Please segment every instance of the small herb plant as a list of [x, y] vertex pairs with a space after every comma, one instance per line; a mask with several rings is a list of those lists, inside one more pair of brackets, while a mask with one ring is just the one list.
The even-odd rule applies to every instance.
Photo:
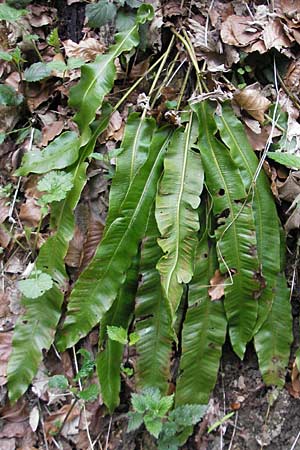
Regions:
[[132, 403], [133, 411], [128, 413], [128, 432], [138, 429], [143, 423], [148, 432], [158, 440], [158, 450], [176, 450], [187, 441], [188, 437], [192, 434], [194, 425], [200, 421], [206, 410], [207, 405], [187, 405], [176, 407], [174, 410], [170, 411], [173, 405], [174, 395], [166, 396], [161, 396], [158, 389], [150, 388], [145, 390], [140, 394], [132, 394]]
[[71, 380], [75, 383], [78, 383], [80, 381], [83, 386], [81, 390], [77, 387], [71, 386], [67, 378], [63, 375], [55, 375], [51, 377], [48, 383], [49, 389], [61, 391], [63, 393], [67, 392], [73, 394], [75, 401], [82, 400], [86, 402], [92, 401], [96, 400], [99, 394], [99, 386], [93, 383], [89, 383], [89, 380], [93, 374], [95, 369], [95, 363], [93, 358], [91, 354], [87, 350], [82, 348], [76, 353], [81, 355], [83, 359], [81, 367], [76, 376]]

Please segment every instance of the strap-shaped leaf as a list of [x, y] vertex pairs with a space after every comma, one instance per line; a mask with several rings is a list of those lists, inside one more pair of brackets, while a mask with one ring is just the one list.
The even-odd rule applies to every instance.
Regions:
[[81, 78], [79, 83], [70, 90], [70, 94], [69, 105], [78, 111], [73, 119], [78, 125], [81, 135], [82, 145], [86, 143], [90, 136], [90, 124], [94, 121], [97, 110], [101, 107], [104, 97], [112, 89], [116, 73], [115, 60], [120, 54], [131, 50], [139, 44], [139, 25], [153, 19], [153, 6], [144, 4], [138, 9], [135, 23], [131, 29], [116, 34], [115, 39], [115, 44], [111, 46], [107, 54], [98, 56], [93, 63], [84, 64], [81, 68]]
[[116, 164], [116, 170], [110, 191], [109, 202], [109, 209], [108, 216], [106, 220], [106, 229], [108, 229], [111, 223], [117, 218], [120, 207], [125, 197], [130, 184], [137, 172], [146, 160], [153, 133], [155, 128], [155, 121], [151, 118], [141, 118], [140, 114], [136, 113], [132, 113], [127, 120], [123, 140], [121, 145], [122, 151], [117, 157]]
[[22, 162], [22, 166], [14, 173], [18, 176], [27, 176], [30, 172], [40, 174], [56, 169], [63, 169], [73, 164], [77, 160], [80, 142], [77, 133], [70, 131], [68, 131], [63, 133], [54, 140], [43, 150], [39, 152], [35, 151], [25, 153]]
[[[250, 196], [253, 201], [253, 208], [256, 226], [257, 248], [259, 260], [262, 266], [262, 274], [266, 282], [266, 286], [263, 291], [259, 299], [258, 320], [256, 326], [257, 331], [265, 320], [272, 305], [274, 296], [274, 290], [277, 283], [277, 277], [280, 270], [280, 227], [275, 204], [267, 178], [263, 170], [261, 171], [253, 188], [254, 192]], [[247, 192], [250, 187], [259, 162], [248, 140], [243, 126], [237, 118], [229, 104], [222, 106], [222, 115], [216, 117], [216, 122], [223, 141], [227, 145], [234, 160], [240, 170]]]
[[126, 273], [131, 264], [133, 258], [137, 253], [139, 241], [143, 238], [149, 213], [156, 191], [157, 182], [161, 172], [163, 158], [169, 139], [170, 129], [165, 128], [157, 131], [154, 135], [149, 151], [148, 159], [136, 175], [120, 208], [120, 215], [110, 226], [101, 242], [91, 263], [79, 278], [73, 289], [68, 306], [68, 312], [66, 320], [58, 340], [58, 344], [60, 349], [72, 346], [81, 338], [85, 336], [101, 319], [104, 313], [108, 311], [116, 297], [120, 288], [125, 281]]
[[[105, 314], [104, 318], [101, 322], [100, 330], [102, 337], [100, 344], [100, 350], [96, 358], [97, 372], [100, 381], [102, 398], [110, 413], [119, 405], [119, 396], [121, 384], [120, 373], [120, 367], [122, 360], [124, 345], [116, 341], [109, 339], [104, 340], [106, 334], [107, 326], [112, 325], [128, 329], [134, 308], [134, 302], [136, 293], [139, 267], [139, 257], [135, 257], [133, 263], [127, 272], [126, 281], [119, 291], [117, 299], [113, 304], [110, 310]], [[104, 349], [101, 350], [101, 345], [104, 345]]]
[[135, 315], [136, 319], [136, 329], [139, 335], [139, 339], [137, 343], [137, 351], [138, 355], [136, 371], [136, 376], [137, 384], [141, 389], [152, 387], [158, 388], [162, 394], [166, 394], [170, 376], [169, 372], [171, 345], [173, 340], [172, 323], [169, 308], [160, 281], [160, 276], [155, 266], [162, 254], [161, 250], [157, 243], [157, 239], [159, 235], [153, 211], [150, 217], [145, 239], [142, 246], [140, 275], [141, 279], [137, 294]]
[[216, 249], [212, 242], [208, 241], [207, 232], [204, 232], [198, 246], [197, 250], [194, 276], [189, 286], [188, 299], [188, 308], [184, 322], [182, 334], [182, 354], [180, 364], [180, 374], [177, 380], [175, 401], [177, 405], [190, 404], [196, 403], [200, 404], [204, 404], [208, 403], [209, 397], [216, 381], [222, 349], [226, 336], [227, 322], [223, 304], [221, 301], [212, 301], [208, 294], [207, 287], [216, 270], [217, 264]]
[[[127, 272], [126, 279], [119, 292], [117, 298], [110, 309], [103, 317], [100, 324], [100, 351], [97, 358], [97, 369], [102, 391], [103, 400], [111, 413], [119, 403], [120, 381], [120, 368], [123, 352], [123, 345], [107, 338], [106, 329], [107, 325], [121, 326], [127, 330], [130, 319], [130, 315], [134, 306], [134, 298], [136, 293], [139, 264], [139, 259], [135, 257], [133, 265]], [[153, 133], [155, 128], [155, 123], [154, 119], [141, 117], [139, 113], [133, 113], [128, 117], [125, 129], [124, 136], [121, 146], [121, 152], [117, 157], [116, 166], [116, 170], [110, 191], [109, 209], [108, 216], [106, 220], [106, 230], [118, 216], [120, 207], [125, 197], [134, 176], [146, 160]]]
[[287, 288], [285, 277], [282, 273], [277, 276], [277, 282], [275, 286], [275, 297], [268, 315], [254, 339], [255, 348], [258, 356], [260, 370], [264, 380], [267, 385], [276, 385], [283, 388], [285, 382], [285, 376], [290, 353], [290, 347], [293, 340], [292, 329], [292, 321], [291, 308], [289, 300], [289, 291]]
[[[87, 147], [83, 148], [81, 157], [71, 172], [73, 176], [74, 184], [72, 189], [64, 200], [54, 205], [51, 214], [51, 221], [56, 233], [48, 239], [41, 248], [36, 263], [37, 269], [49, 274], [55, 282], [52, 288], [37, 299], [24, 298], [23, 303], [27, 312], [20, 318], [15, 327], [12, 346], [12, 353], [9, 360], [8, 369], [8, 378], [9, 396], [11, 401], [15, 401], [25, 392], [37, 371], [42, 358], [42, 352], [49, 349], [54, 339], [55, 331], [59, 321], [63, 296], [67, 278], [64, 261], [68, 249], [68, 245], [73, 235], [74, 229], [74, 215], [73, 211], [79, 200], [81, 192], [86, 182], [86, 170], [87, 164], [83, 162], [86, 157], [93, 152], [94, 146], [98, 135], [107, 127], [110, 115], [109, 111], [102, 119], [91, 142]], [[61, 148], [62, 154], [65, 149]]]
[[164, 162], [164, 172], [160, 182], [156, 199], [156, 208], [155, 215], [161, 237], [158, 242], [164, 253], [157, 266], [161, 276], [161, 282], [172, 312], [173, 320], [183, 292], [183, 283], [187, 283], [191, 280], [194, 269], [193, 265], [194, 255], [197, 243], [197, 233], [199, 229], [199, 219], [197, 211], [203, 186], [203, 172], [200, 155], [195, 148], [195, 141], [197, 140], [198, 128], [196, 121], [192, 121], [192, 114], [185, 129], [181, 128], [176, 130], [171, 141]]
[[259, 264], [256, 246], [256, 236], [253, 212], [251, 206], [245, 202], [246, 193], [240, 173], [227, 148], [215, 137], [216, 127], [211, 108], [210, 109], [205, 101], [193, 106], [199, 118], [199, 139], [202, 162], [205, 169], [206, 182], [210, 193], [213, 199], [213, 209], [218, 218], [218, 226], [216, 230], [217, 246], [220, 269], [224, 275], [230, 271], [232, 280], [228, 278], [225, 290], [225, 299], [224, 304], [229, 326], [229, 332], [233, 348], [239, 357], [243, 357], [247, 343], [252, 337], [257, 318], [257, 312], [258, 306], [256, 298], [260, 290], [259, 275]]

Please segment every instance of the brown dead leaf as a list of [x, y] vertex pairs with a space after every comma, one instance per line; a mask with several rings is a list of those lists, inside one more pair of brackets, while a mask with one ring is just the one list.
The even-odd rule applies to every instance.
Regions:
[[[257, 151], [260, 151], [264, 149], [272, 131], [272, 129], [271, 125], [269, 125], [262, 127], [260, 132], [258, 133], [253, 130], [255, 130], [254, 126], [252, 129], [249, 125], [250, 125], [248, 121], [250, 119], [243, 119], [246, 124], [245, 130], [248, 138], [253, 149]], [[276, 128], [274, 129], [272, 136], [274, 137], [281, 136], [282, 132]]]
[[9, 200], [6, 198], [0, 198], [0, 224], [1, 224], [5, 221], [9, 214], [10, 207], [9, 204]]
[[276, 48], [277, 50], [281, 50], [281, 48], [287, 48], [291, 46], [291, 41], [285, 33], [283, 26], [280, 20], [276, 19], [277, 20], [269, 21], [264, 28], [262, 33], [262, 37], [264, 41], [265, 46], [267, 50], [271, 48]]
[[13, 129], [17, 122], [18, 122], [20, 114], [20, 108], [17, 106], [8, 106], [0, 105], [0, 132], [7, 132]]
[[109, 139], [114, 139], [115, 141], [119, 141], [121, 140], [123, 136], [124, 128], [125, 124], [123, 124], [123, 122], [122, 117], [118, 111], [115, 111], [112, 115], [110, 119], [108, 127], [105, 134], [105, 141]]
[[210, 286], [208, 289], [208, 293], [212, 301], [219, 300], [224, 296], [225, 278], [218, 269], [215, 272], [214, 276], [211, 278], [210, 282]]
[[234, 98], [241, 108], [248, 112], [252, 117], [262, 123], [264, 120], [264, 112], [267, 110], [271, 103], [265, 96], [260, 93], [258, 82], [254, 84], [249, 86], [242, 90], [237, 90], [234, 94]]
[[211, 23], [215, 28], [219, 29], [221, 24], [225, 21], [228, 17], [229, 16], [234, 14], [234, 10], [232, 4], [230, 3], [224, 3], [218, 0], [213, 3], [213, 8], [210, 8], [208, 13], [210, 18]]
[[0, 292], [0, 318], [4, 318], [5, 317], [10, 313], [9, 306], [9, 300], [7, 292]]
[[247, 17], [234, 15], [230, 15], [222, 24], [221, 29], [221, 37], [223, 42], [230, 45], [236, 45], [234, 46], [244, 47], [258, 40], [261, 35], [262, 31], [254, 27], [251, 23], [251, 18]]
[[42, 146], [47, 146], [49, 142], [49, 141], [53, 140], [56, 136], [60, 134], [63, 129], [64, 125], [64, 121], [60, 120], [59, 120], [43, 127], [42, 132]]
[[102, 237], [104, 229], [104, 226], [101, 221], [97, 220], [92, 220], [90, 224], [89, 225], [88, 233], [86, 241], [84, 245], [83, 253], [83, 257], [81, 266], [81, 270], [82, 270], [88, 265], [95, 253], [97, 247]]
[[[61, 425], [64, 421], [66, 419], [65, 425], [61, 433], [65, 436], [67, 435], [71, 425], [76, 428], [78, 433], [78, 428], [80, 416], [80, 409], [76, 406], [71, 410], [72, 406], [70, 404], [66, 404], [56, 412], [51, 414], [46, 418], [45, 423], [45, 432], [47, 437], [51, 441], [52, 437], [59, 429]], [[67, 418], [68, 412], [69, 416]]]
[[75, 228], [74, 235], [69, 244], [69, 246], [67, 254], [65, 258], [65, 262], [69, 267], [78, 268], [79, 268], [81, 264], [82, 254], [83, 242], [84, 244], [85, 237], [81, 229], [76, 225]]
[[83, 59], [85, 62], [92, 61], [96, 58], [97, 55], [104, 53], [106, 49], [105, 45], [94, 38], [88, 38], [84, 40], [81, 40], [78, 44], [69, 39], [70, 40], [63, 41], [63, 44], [65, 51], [67, 57], [74, 57]]
[[31, 227], [37, 227], [40, 222], [41, 216], [41, 208], [37, 203], [37, 201], [33, 198], [28, 198], [25, 203], [22, 204], [20, 210], [19, 217], [22, 222], [27, 225]]
[[2, 386], [6, 384], [6, 373], [8, 360], [11, 352], [12, 332], [1, 332], [0, 335], [0, 386]]
[[280, 199], [292, 203], [295, 199], [300, 193], [300, 171], [294, 171], [296, 172], [291, 172], [286, 180], [287, 181], [282, 182], [278, 181], [277, 183], [279, 195]]
[[284, 80], [285, 85], [293, 92], [295, 92], [299, 91], [300, 75], [300, 61], [296, 60], [297, 61], [292, 61], [289, 66], [286, 74]]
[[300, 0], [280, 0], [280, 2], [281, 12], [287, 16], [288, 18], [293, 19], [296, 23], [300, 21]]
[[29, 10], [30, 8], [31, 12], [29, 19], [30, 21], [30, 25], [34, 27], [39, 28], [46, 25], [50, 25], [52, 24], [55, 17], [57, 17], [57, 10], [54, 8], [49, 8], [48, 6], [38, 5], [30, 5]]
[[291, 375], [291, 384], [289, 390], [288, 388], [290, 395], [291, 395], [295, 398], [300, 398], [300, 374], [298, 366], [297, 368], [296, 359], [293, 364]]
[[144, 75], [148, 69], [149, 67], [149, 60], [148, 58], [135, 65], [134, 64], [130, 72], [129, 76], [131, 80], [134, 80]]
[[3, 225], [0, 225], [0, 246], [3, 248], [7, 248], [9, 244], [11, 239], [11, 235], [8, 233]]

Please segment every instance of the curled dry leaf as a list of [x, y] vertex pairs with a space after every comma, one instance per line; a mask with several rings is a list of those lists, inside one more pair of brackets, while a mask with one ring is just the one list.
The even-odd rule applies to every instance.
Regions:
[[264, 120], [264, 113], [269, 107], [271, 103], [265, 96], [260, 93], [259, 88], [257, 83], [249, 86], [242, 90], [237, 90], [234, 94], [234, 98], [241, 108], [248, 112], [252, 117], [262, 123]]
[[210, 282], [210, 286], [208, 289], [208, 293], [212, 301], [219, 300], [224, 296], [225, 278], [225, 276], [221, 274], [221, 272], [217, 269], [215, 272], [214, 276], [211, 278]]
[[104, 53], [106, 49], [105, 45], [94, 38], [88, 38], [84, 40], [81, 40], [78, 44], [69, 39], [63, 42], [64, 49], [67, 57], [73, 57], [82, 59], [86, 62], [91, 61], [95, 59], [97, 55]]
[[251, 19], [243, 16], [231, 15], [222, 23], [221, 30], [221, 37], [223, 42], [227, 44], [241, 47], [245, 47], [259, 39], [262, 32], [254, 27], [250, 25]]

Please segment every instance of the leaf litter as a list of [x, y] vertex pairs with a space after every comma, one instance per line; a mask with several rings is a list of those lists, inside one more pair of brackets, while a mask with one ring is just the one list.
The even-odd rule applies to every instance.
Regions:
[[[68, 105], [69, 91], [80, 75], [77, 66], [69, 70], [52, 69], [48, 64], [59, 61], [66, 65], [71, 58], [78, 58], [85, 62], [92, 61], [107, 50], [107, 42], [113, 39], [112, 29], [106, 28], [106, 42], [103, 38], [101, 30], [92, 30], [86, 22], [84, 36], [78, 43], [69, 38], [59, 43], [59, 54], [47, 42], [47, 35], [54, 25], [57, 12], [53, 6], [32, 3], [27, 6], [29, 14], [22, 13], [22, 28], [12, 21], [1, 22], [5, 32], [1, 38], [1, 50], [10, 54], [15, 45], [19, 46], [27, 60], [21, 67], [22, 78], [12, 65], [0, 59], [1, 86], [12, 96], [0, 97], [0, 127], [5, 136], [5, 145], [9, 144], [8, 151], [1, 155], [1, 163], [8, 168], [1, 180], [1, 186], [12, 185], [12, 191], [0, 199], [1, 224], [0, 240], [4, 253], [2, 304], [2, 316], [11, 314], [7, 292], [12, 298], [11, 284], [23, 283], [23, 290], [36, 297], [51, 288], [53, 281], [47, 274], [36, 272], [35, 278], [19, 279], [24, 267], [24, 259], [33, 258], [40, 238], [45, 239], [50, 235], [48, 213], [42, 217], [37, 190], [47, 191], [43, 198], [46, 203], [55, 202], [66, 196], [71, 187], [70, 178], [56, 180], [54, 171], [50, 180], [35, 179], [33, 191], [25, 191], [26, 177], [19, 186], [14, 171], [19, 165], [21, 156], [29, 148], [32, 159], [48, 149], [63, 130], [69, 130], [70, 118], [73, 114]], [[161, 38], [162, 16], [170, 26], [185, 26], [199, 61], [206, 65], [208, 82], [211, 92], [220, 90], [225, 95], [233, 95], [239, 117], [252, 132], [250, 139], [257, 151], [264, 150], [271, 131], [271, 121], [266, 115], [271, 104], [276, 100], [274, 91], [263, 89], [275, 81], [263, 59], [276, 54], [276, 69], [280, 77], [280, 102], [285, 118], [273, 135], [273, 152], [285, 154], [287, 141], [290, 156], [299, 154], [299, 71], [298, 55], [300, 14], [297, 2], [278, 1], [273, 10], [266, 5], [246, 5], [243, 1], [223, 2], [195, 2], [189, 7], [174, 1], [161, 5], [155, 1], [160, 20], [156, 22], [156, 38], [148, 41], [157, 49], [165, 42]], [[0, 434], [4, 444], [8, 448], [43, 445], [42, 428], [50, 445], [56, 440], [55, 435], [64, 419], [66, 423], [61, 433], [63, 438], [79, 448], [87, 448], [83, 409], [66, 403], [49, 412], [43, 403], [42, 411], [36, 406], [30, 409], [23, 399], [13, 407], [4, 406], [0, 412], [7, 422]], [[108, 181], [114, 168], [104, 162], [92, 161], [88, 183], [77, 209], [81, 208], [83, 202], [88, 202], [90, 209], [85, 225], [78, 223], [65, 260], [67, 265], [78, 272], [70, 275], [72, 282], [90, 261], [102, 236], [108, 200]], [[287, 165], [288, 175], [283, 180], [280, 160], [269, 158], [269, 164], [273, 171], [279, 201], [288, 205], [281, 211], [287, 233], [298, 232], [300, 224], [298, 175], [291, 163]], [[104, 154], [122, 140], [126, 113], [115, 111], [105, 134], [101, 137], [97, 151]], [[0, 335], [0, 384], [6, 390], [6, 367], [13, 333], [2, 327]], [[148, 61], [133, 62], [131, 72], [125, 61], [119, 61], [118, 76], [125, 87], [128, 79], [135, 79], [147, 70]], [[211, 280], [210, 296], [212, 300], [220, 300], [224, 294], [223, 279], [217, 272]], [[47, 405], [47, 375], [43, 370], [39, 375], [44, 381], [43, 394], [33, 385], [31, 395], [35, 402], [38, 397]], [[103, 414], [101, 401], [87, 406], [90, 423], [95, 423]], [[221, 402], [210, 408], [208, 426], [220, 418], [222, 406]], [[293, 392], [299, 392], [297, 367], [294, 362], [290, 373]], [[206, 441], [199, 427], [192, 448], [200, 448], [196, 441]], [[262, 442], [265, 447], [278, 438], [278, 433], [272, 433]], [[111, 3], [105, 14], [111, 21], [116, 11], [115, 4]], [[66, 366], [61, 359], [51, 357], [60, 370], [65, 373]], [[128, 97], [126, 108], [136, 108], [134, 94]], [[103, 25], [96, 14], [92, 23], [88, 14], [89, 23], [97, 28]], [[232, 423], [226, 424], [221, 427], [226, 441]], [[25, 95], [23, 81], [27, 81], [25, 101], [20, 108], [21, 96]], [[75, 8], [79, 1], [69, 0], [67, 4]], [[177, 45], [181, 59], [184, 55], [183, 48]], [[225, 394], [230, 396], [239, 387], [231, 386], [232, 392]], [[228, 83], [228, 72], [235, 74]], [[75, 139], [69, 142], [73, 152]], [[16, 128], [21, 129], [15, 134], [9, 134]], [[38, 39], [25, 37], [36, 34]], [[73, 124], [72, 134], [78, 132]], [[39, 52], [44, 62], [38, 61]], [[238, 438], [243, 442], [243, 432]], [[16, 137], [21, 140], [16, 145]], [[61, 181], [64, 187], [60, 190]]]

